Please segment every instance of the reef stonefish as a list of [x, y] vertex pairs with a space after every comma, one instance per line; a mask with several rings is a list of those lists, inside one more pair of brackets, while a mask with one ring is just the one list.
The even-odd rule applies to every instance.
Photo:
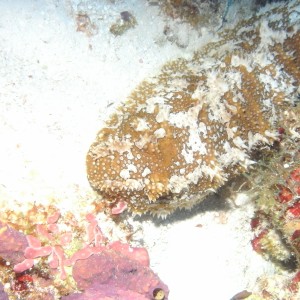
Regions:
[[242, 21], [233, 29], [224, 31], [219, 34], [218, 40], [210, 43], [194, 54], [192, 59], [179, 59], [166, 63], [159, 74], [142, 82], [106, 123], [105, 127], [100, 130], [87, 155], [87, 172], [90, 185], [103, 196], [103, 201], [114, 204], [120, 201], [125, 202], [130, 210], [136, 213], [149, 212], [164, 215], [179, 207], [190, 207], [233, 177], [248, 169], [252, 162], [251, 151], [271, 145], [276, 138], [276, 129], [281, 112], [295, 102], [299, 92], [300, 68], [300, 1], [290, 1], [276, 6], [270, 11], [262, 11], [248, 20]]

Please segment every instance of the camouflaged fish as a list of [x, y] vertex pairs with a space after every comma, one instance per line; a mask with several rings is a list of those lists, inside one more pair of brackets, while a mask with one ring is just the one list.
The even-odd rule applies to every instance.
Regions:
[[224, 31], [219, 34], [218, 40], [210, 43], [194, 54], [192, 59], [178, 59], [165, 64], [159, 74], [142, 82], [110, 118], [99, 132], [87, 155], [87, 172], [90, 185], [103, 196], [101, 201], [114, 204], [123, 201], [132, 212], [139, 213], [150, 212], [155, 214], [164, 215], [179, 207], [191, 207], [233, 177], [247, 170], [252, 163], [251, 152], [272, 144], [276, 138], [279, 113], [295, 101], [300, 79], [300, 1], [290, 1], [276, 6], [270, 11], [263, 10], [249, 20], [240, 21], [234, 29]]

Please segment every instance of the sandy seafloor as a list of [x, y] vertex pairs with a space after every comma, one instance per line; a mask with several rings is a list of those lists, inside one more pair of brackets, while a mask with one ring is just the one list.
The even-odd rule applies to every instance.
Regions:
[[[164, 62], [179, 56], [190, 57], [195, 50], [212, 38], [211, 32], [216, 29], [216, 25], [194, 29], [187, 24], [164, 15], [157, 5], [150, 5], [147, 0], [117, 1], [100, 0], [96, 1], [56, 0], [0, 0], [0, 135], [1, 139], [0, 154], [0, 197], [1, 211], [7, 209], [26, 210], [27, 204], [35, 202], [45, 204], [54, 203], [63, 211], [70, 210], [75, 213], [89, 211], [91, 202], [96, 197], [87, 181], [85, 167], [85, 156], [90, 144], [106, 118], [142, 79], [156, 73]], [[257, 280], [275, 271], [272, 266], [252, 250], [250, 242], [253, 235], [250, 228], [250, 219], [253, 213], [251, 201], [241, 193], [236, 200], [237, 208], [225, 199], [211, 198], [189, 212], [177, 212], [165, 220], [147, 218], [141, 223], [143, 244], [149, 251], [152, 268], [170, 288], [170, 300], [195, 299], [228, 300], [236, 293], [245, 289], [252, 291], [258, 288]], [[131, 11], [139, 25], [116, 38], [108, 29], [119, 17], [121, 11]], [[77, 30], [76, 15], [79, 11], [88, 14], [92, 23], [90, 35]], [[228, 24], [240, 15], [248, 14], [246, 2], [236, 1], [239, 6], [231, 7], [228, 18]], [[163, 32], [167, 24], [176, 37], [166, 38]], [[218, 14], [214, 20], [219, 23], [222, 18]], [[236, 13], [243, 6], [244, 11]]]

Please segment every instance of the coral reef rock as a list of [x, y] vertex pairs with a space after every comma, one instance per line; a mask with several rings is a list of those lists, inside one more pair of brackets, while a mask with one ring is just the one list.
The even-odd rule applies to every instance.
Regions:
[[80, 290], [84, 290], [83, 294], [76, 294], [69, 297], [65, 297], [64, 299], [95, 299], [97, 295], [98, 299], [125, 299], [135, 299], [139, 300], [146, 299], [152, 299], [154, 291], [159, 288], [164, 291], [165, 299], [168, 299], [168, 295], [169, 291], [167, 286], [154, 274], [150, 268], [145, 266], [137, 260], [131, 259], [124, 255], [112, 249], [106, 249], [100, 253], [93, 255], [86, 259], [77, 261], [74, 266], [73, 271], [73, 276]]
[[283, 111], [288, 109], [297, 99], [300, 76], [300, 1], [289, 1], [288, 3], [274, 4], [271, 10], [262, 10], [256, 15], [239, 23], [232, 29], [220, 32], [216, 41], [211, 42], [195, 53], [191, 59], [178, 59], [165, 64], [158, 75], [144, 81], [130, 94], [128, 98], [110, 118], [99, 132], [87, 155], [87, 173], [91, 186], [103, 196], [103, 200], [113, 205], [119, 201], [125, 201], [132, 212], [139, 213], [149, 212], [160, 215], [164, 215], [179, 207], [191, 207], [213, 191], [238, 174], [246, 170], [254, 163], [250, 153], [272, 144], [277, 137], [277, 126]]
[[[296, 163], [290, 162], [291, 166], [280, 167], [280, 159], [271, 165], [272, 169], [277, 176], [277, 183], [274, 183], [276, 177], [268, 176], [267, 182], [263, 182], [263, 187], [259, 193], [256, 202], [257, 210], [255, 216], [250, 223], [255, 235], [252, 242], [253, 249], [267, 259], [273, 261], [279, 269], [287, 270], [290, 274], [285, 279], [283, 287], [277, 284], [275, 289], [270, 286], [266, 286], [263, 288], [273, 295], [272, 299], [281, 298], [278, 294], [285, 290], [287, 297], [284, 299], [299, 299], [300, 293], [300, 196], [300, 175], [299, 150], [295, 149], [296, 153]], [[299, 149], [299, 140], [297, 149]], [[294, 294], [297, 294], [297, 298]]]
[[[132, 247], [127, 243], [116, 240], [109, 242], [109, 238], [103, 234], [95, 215], [88, 213], [82, 222], [69, 214], [61, 214], [59, 210], [51, 206], [52, 212], [48, 207], [49, 214], [44, 215], [44, 223], [30, 224], [30, 230], [19, 231], [0, 221], [0, 300], [5, 299], [5, 291], [13, 299], [56, 299], [67, 296], [61, 299], [105, 299], [142, 300], [151, 299], [159, 293], [166, 300], [168, 299], [169, 289], [151, 269], [148, 251], [141, 247]], [[42, 218], [37, 214], [35, 219], [40, 221]]]

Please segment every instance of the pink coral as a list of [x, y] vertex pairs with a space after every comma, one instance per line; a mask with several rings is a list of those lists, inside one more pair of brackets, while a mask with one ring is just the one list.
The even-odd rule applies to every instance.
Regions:
[[117, 285], [116, 295], [127, 295], [125, 299], [143, 299], [142, 295], [151, 294], [154, 289], [161, 286], [167, 294], [168, 289], [149, 268], [149, 256], [146, 248], [132, 247], [126, 243], [122, 243], [119, 241], [109, 242], [102, 232], [94, 215], [90, 214], [86, 214], [86, 236], [81, 248], [70, 255], [66, 255], [65, 249], [73, 240], [73, 234], [69, 232], [60, 233], [59, 227], [57, 223], [60, 217], [60, 213], [56, 212], [47, 218], [47, 224], [40, 224], [36, 225], [36, 230], [38, 238], [32, 235], [27, 235], [26, 238], [28, 245], [24, 250], [24, 260], [14, 266], [14, 271], [18, 273], [23, 272], [31, 268], [34, 264], [34, 259], [42, 257], [48, 257], [48, 264], [51, 269], [58, 270], [62, 281], [68, 277], [65, 269], [68, 265], [73, 268], [73, 276], [79, 288], [84, 289], [89, 287], [96, 280], [99, 284], [108, 285], [106, 279], [115, 278], [116, 281], [108, 283], [115, 286]]
[[37, 224], [36, 227], [37, 234], [50, 245], [42, 246], [41, 240], [32, 235], [27, 235], [26, 237], [28, 244], [24, 251], [24, 260], [14, 266], [14, 272], [19, 273], [29, 269], [34, 265], [34, 259], [41, 257], [49, 257], [48, 262], [50, 268], [60, 270], [60, 277], [63, 281], [67, 276], [65, 269], [66, 266], [71, 266], [79, 259], [85, 259], [94, 253], [100, 252], [102, 248], [100, 246], [105, 240], [103, 235], [94, 216], [90, 213], [85, 217], [88, 222], [87, 231], [87, 244], [68, 259], [65, 254], [64, 247], [69, 245], [72, 241], [73, 235], [71, 232], [60, 233], [58, 225], [56, 223], [59, 219], [61, 215], [57, 210], [53, 215], [50, 215], [47, 219], [47, 224]]
[[20, 273], [25, 271], [31, 268], [34, 264], [34, 260], [32, 259], [26, 259], [21, 262], [22, 263], [17, 264], [14, 266], [14, 270], [16, 273]]
[[114, 215], [120, 214], [127, 209], [127, 203], [124, 201], [120, 201], [116, 203], [115, 206], [112, 207], [111, 212]]
[[14, 272], [19, 273], [29, 269], [34, 266], [34, 259], [36, 258], [49, 256], [49, 267], [55, 269], [59, 268], [60, 272], [60, 279], [66, 279], [67, 275], [64, 267], [68, 265], [68, 261], [65, 256], [63, 248], [60, 246], [67, 245], [70, 240], [71, 242], [72, 236], [70, 232], [61, 234], [59, 241], [61, 245], [56, 245], [55, 243], [56, 239], [55, 235], [59, 234], [59, 230], [57, 224], [54, 223], [58, 221], [60, 216], [60, 212], [56, 212], [47, 218], [47, 225], [42, 224], [38, 224], [36, 227], [37, 232], [42, 238], [47, 240], [52, 245], [43, 246], [39, 239], [32, 235], [27, 235], [26, 238], [29, 246], [25, 249], [24, 254], [25, 260], [18, 264], [14, 265]]

